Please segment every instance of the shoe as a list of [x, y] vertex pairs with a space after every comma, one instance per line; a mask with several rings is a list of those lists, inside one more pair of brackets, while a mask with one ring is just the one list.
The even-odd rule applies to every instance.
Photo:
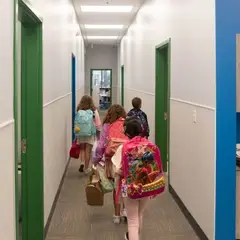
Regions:
[[127, 217], [127, 214], [126, 209], [122, 209], [121, 214], [122, 217]]
[[84, 172], [84, 166], [85, 165], [81, 164], [79, 170], [79, 172], [82, 172], [80, 173]]
[[121, 222], [121, 217], [119, 216], [115, 216], [114, 214], [113, 219], [113, 223], [116, 224], [120, 224]]
[[126, 232], [125, 235], [125, 240], [129, 240], [128, 232]]
[[127, 223], [127, 214], [126, 209], [123, 209], [121, 212], [121, 220], [123, 223]]
[[89, 175], [91, 171], [91, 169], [87, 168], [89, 169], [85, 169], [84, 172], [86, 175]]

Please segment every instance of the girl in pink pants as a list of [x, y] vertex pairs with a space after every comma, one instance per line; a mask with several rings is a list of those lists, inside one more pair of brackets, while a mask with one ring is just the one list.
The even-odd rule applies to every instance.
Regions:
[[147, 198], [143, 198], [139, 200], [137, 200], [131, 199], [127, 197], [123, 199], [125, 200], [124, 201], [127, 213], [128, 221], [128, 233], [126, 233], [125, 238], [125, 240], [139, 240], [143, 222], [143, 215], [144, 211], [149, 199]]
[[[140, 235], [143, 222], [143, 216], [145, 208], [149, 200], [149, 198], [143, 198], [138, 200], [134, 200], [123, 195], [122, 196], [125, 206], [127, 215], [128, 227], [128, 231], [125, 235], [125, 240], [138, 240], [140, 239]], [[125, 134], [131, 139], [141, 134], [142, 130], [141, 124], [134, 117], [130, 117], [125, 120], [124, 127]], [[120, 146], [117, 150], [115, 154], [112, 159], [113, 164], [115, 168], [115, 173], [121, 175], [122, 175], [122, 146]]]

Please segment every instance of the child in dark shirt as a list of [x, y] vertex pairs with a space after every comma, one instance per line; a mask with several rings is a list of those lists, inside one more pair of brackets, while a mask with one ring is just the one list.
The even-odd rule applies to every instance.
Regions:
[[134, 117], [138, 118], [142, 125], [142, 132], [141, 136], [144, 137], [148, 138], [150, 133], [150, 131], [147, 117], [146, 113], [141, 110], [142, 104], [142, 100], [140, 98], [136, 97], [132, 100], [132, 103], [133, 109], [130, 110], [128, 114], [128, 117]]

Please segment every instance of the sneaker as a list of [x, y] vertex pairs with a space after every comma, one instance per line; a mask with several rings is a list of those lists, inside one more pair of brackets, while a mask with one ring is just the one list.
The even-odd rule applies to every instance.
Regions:
[[85, 165], [81, 164], [79, 170], [79, 172], [82, 172], [80, 173], [84, 172], [84, 166]]
[[89, 175], [91, 171], [91, 169], [87, 168], [89, 169], [85, 169], [84, 172], [86, 175]]
[[122, 217], [127, 217], [127, 214], [126, 209], [122, 209], [121, 214]]
[[121, 220], [123, 223], [127, 223], [127, 214], [126, 209], [123, 209], [121, 212]]
[[120, 224], [121, 222], [121, 217], [119, 216], [115, 216], [114, 214], [113, 219], [113, 223], [116, 224]]
[[129, 240], [129, 236], [127, 231], [125, 234], [125, 240]]

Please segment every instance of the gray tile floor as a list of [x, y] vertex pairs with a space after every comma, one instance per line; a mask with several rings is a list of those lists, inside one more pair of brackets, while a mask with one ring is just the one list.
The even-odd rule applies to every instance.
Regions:
[[[84, 188], [87, 180], [87, 178], [78, 172], [78, 161], [73, 159], [70, 164], [56, 208], [50, 226], [47, 238], [47, 240], [116, 240], [122, 240], [127, 227], [126, 224], [116, 225], [112, 223], [113, 208], [111, 194], [105, 195], [105, 203], [104, 207], [89, 207], [86, 203]], [[151, 201], [145, 213], [144, 226], [142, 237], [142, 240], [194, 240], [198, 239], [191, 227], [172, 198], [170, 194], [167, 192], [154, 200]]]

